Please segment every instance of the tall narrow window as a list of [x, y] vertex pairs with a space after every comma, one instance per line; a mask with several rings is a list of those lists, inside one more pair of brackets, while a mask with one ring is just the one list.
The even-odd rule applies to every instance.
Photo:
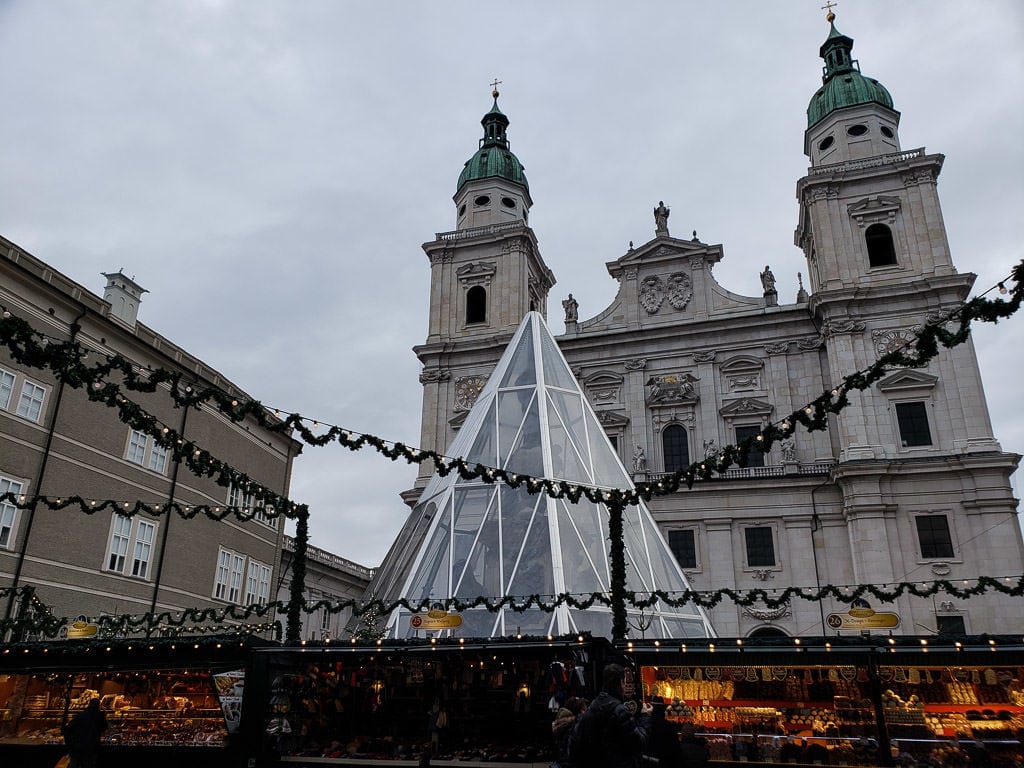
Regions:
[[34, 422], [38, 422], [40, 417], [45, 396], [45, 389], [29, 381], [24, 381], [16, 413], [20, 416]]
[[466, 297], [466, 323], [482, 323], [486, 321], [487, 298], [486, 289], [480, 285], [471, 287], [467, 292]]
[[246, 582], [245, 605], [251, 605], [256, 604], [265, 605], [269, 598], [270, 574], [270, 568], [264, 564], [250, 560]]
[[776, 565], [772, 529], [768, 527], [750, 527], [745, 529], [745, 539], [747, 558], [747, 565], [751, 567], [770, 567]]
[[[13, 544], [17, 508], [8, 501], [0, 502], [0, 548], [5, 549], [11, 548]], [[18, 495], [22, 493], [23, 486], [21, 482], [6, 478], [0, 477], [0, 495], [8, 493]]]
[[114, 516], [107, 566], [108, 570], [123, 573], [131, 536], [132, 522], [131, 518], [120, 515]]
[[214, 597], [218, 599], [226, 599], [229, 584], [231, 559], [233, 555], [230, 551], [221, 549], [218, 554], [218, 558], [215, 578]]
[[241, 596], [245, 557], [236, 553], [232, 553], [230, 577], [229, 582], [227, 600], [233, 603], [238, 603]]
[[132, 462], [140, 465], [144, 464], [149, 437], [145, 433], [135, 430], [131, 430], [126, 458]]
[[148, 464], [149, 468], [159, 473], [163, 474], [166, 468], [168, 455], [167, 449], [154, 442], [150, 454]]
[[685, 529], [668, 531], [668, 544], [680, 567], [686, 569], [692, 569], [697, 567], [695, 540], [695, 533], [693, 529]]
[[909, 403], [898, 403], [895, 405], [902, 447], [928, 446], [932, 444], [925, 403], [921, 402], [911, 402]]
[[132, 575], [141, 578], [146, 578], [152, 554], [152, 550], [155, 528], [154, 524], [140, 520], [136, 531], [132, 565]]
[[926, 559], [939, 558], [950, 558], [954, 557], [954, 552], [947, 515], [922, 515], [915, 518], [922, 558]]
[[13, 374], [7, 371], [0, 369], [0, 410], [7, 410], [9, 407], [12, 393], [14, 388], [15, 378]]
[[884, 224], [877, 223], [869, 226], [865, 232], [870, 267], [888, 266], [896, 264], [896, 257], [891, 230]]
[[674, 424], [668, 426], [662, 433], [664, 468], [666, 472], [673, 472], [687, 468], [690, 463], [688, 445], [688, 436], [685, 428], [679, 425]]
[[748, 467], [765, 467], [764, 454], [760, 449], [756, 441], [756, 437], [761, 431], [760, 426], [741, 426], [736, 428], [736, 440], [737, 444], [749, 438], [755, 441], [751, 443], [748, 455], [747, 462]]

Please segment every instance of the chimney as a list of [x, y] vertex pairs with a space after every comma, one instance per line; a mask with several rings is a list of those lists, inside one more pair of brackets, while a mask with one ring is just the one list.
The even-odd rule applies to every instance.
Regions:
[[111, 316], [115, 317], [134, 329], [137, 319], [138, 309], [143, 293], [148, 292], [136, 283], [133, 278], [129, 278], [120, 270], [115, 273], [104, 273], [103, 275], [107, 280], [107, 284], [104, 290], [103, 297], [111, 306]]

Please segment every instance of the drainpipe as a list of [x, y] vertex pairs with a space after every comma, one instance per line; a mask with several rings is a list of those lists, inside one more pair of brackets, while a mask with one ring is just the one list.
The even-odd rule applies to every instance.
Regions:
[[[161, 538], [160, 554], [155, 575], [150, 610], [151, 617], [155, 614], [163, 567], [166, 553], [169, 530], [169, 525], [173, 516], [170, 505], [174, 502], [179, 471], [181, 463], [181, 457], [177, 456], [173, 464], [170, 487], [167, 498], [168, 509]], [[183, 408], [182, 417], [178, 431], [180, 438], [184, 438], [189, 406], [187, 403]], [[152, 634], [153, 627], [151, 622], [146, 631], [147, 638]]]

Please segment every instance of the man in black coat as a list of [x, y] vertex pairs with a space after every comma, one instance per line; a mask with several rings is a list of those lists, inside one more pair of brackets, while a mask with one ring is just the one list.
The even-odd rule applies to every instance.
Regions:
[[632, 689], [632, 671], [617, 664], [608, 664], [603, 671], [603, 689], [579, 719], [570, 741], [570, 755], [575, 765], [588, 768], [636, 768], [640, 766], [642, 753], [649, 737], [650, 705], [644, 705], [640, 718], [636, 717], [636, 701], [623, 701], [625, 689]]
[[96, 768], [102, 734], [107, 730], [107, 718], [100, 708], [99, 698], [93, 698], [86, 707], [69, 721], [64, 731], [64, 738], [70, 759], [69, 768]]

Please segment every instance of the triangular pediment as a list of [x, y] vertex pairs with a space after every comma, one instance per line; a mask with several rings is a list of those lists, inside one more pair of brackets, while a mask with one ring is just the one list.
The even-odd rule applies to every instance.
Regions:
[[936, 376], [912, 369], [905, 369], [896, 372], [878, 382], [876, 386], [881, 392], [890, 392], [894, 391], [930, 389], [934, 387], [939, 380]]
[[626, 427], [629, 423], [629, 419], [625, 416], [615, 411], [600, 410], [596, 412], [598, 421], [606, 430], [610, 429], [614, 430]]
[[720, 415], [727, 419], [731, 419], [741, 416], [756, 416], [764, 418], [769, 418], [774, 408], [771, 404], [759, 399], [753, 398], [742, 398], [730, 402], [723, 406], [719, 411]]
[[[468, 602], [481, 596], [493, 602], [508, 595], [523, 603], [531, 595], [546, 600], [564, 593], [580, 596], [611, 591], [608, 508], [582, 497], [578, 503], [528, 491], [525, 483], [516, 488], [453, 472], [431, 477], [412, 514], [425, 532], [417, 546], [399, 547], [380, 568], [381, 595], [371, 586], [370, 595], [390, 602], [404, 599], [412, 603], [453, 598]], [[601, 488], [632, 488], [630, 477], [605, 432], [610, 417], [601, 418], [592, 408], [541, 316], [533, 311], [525, 317], [444, 455], [518, 474]], [[551, 613], [535, 607], [518, 612], [507, 606], [491, 612], [484, 606], [463, 610], [459, 636], [558, 635], [582, 632], [611, 636], [612, 616], [609, 606], [597, 604], [586, 609], [560, 605]], [[623, 523], [627, 568], [627, 590], [646, 595], [656, 589], [676, 594], [689, 586], [645, 504], [627, 507]], [[675, 608], [658, 603], [641, 613], [630, 607], [628, 611], [634, 621], [652, 622], [645, 634], [659, 638], [712, 635], [704, 611], [692, 605]], [[391, 637], [407, 637], [416, 634], [409, 609], [400, 606], [388, 617], [387, 634]]]
[[622, 256], [616, 260], [606, 264], [610, 274], [616, 278], [624, 270], [641, 266], [664, 266], [676, 263], [689, 265], [692, 259], [696, 258], [711, 264], [717, 263], [722, 257], [721, 245], [709, 245], [695, 240], [691, 241], [666, 237], [658, 237], [638, 247], [631, 248]]

